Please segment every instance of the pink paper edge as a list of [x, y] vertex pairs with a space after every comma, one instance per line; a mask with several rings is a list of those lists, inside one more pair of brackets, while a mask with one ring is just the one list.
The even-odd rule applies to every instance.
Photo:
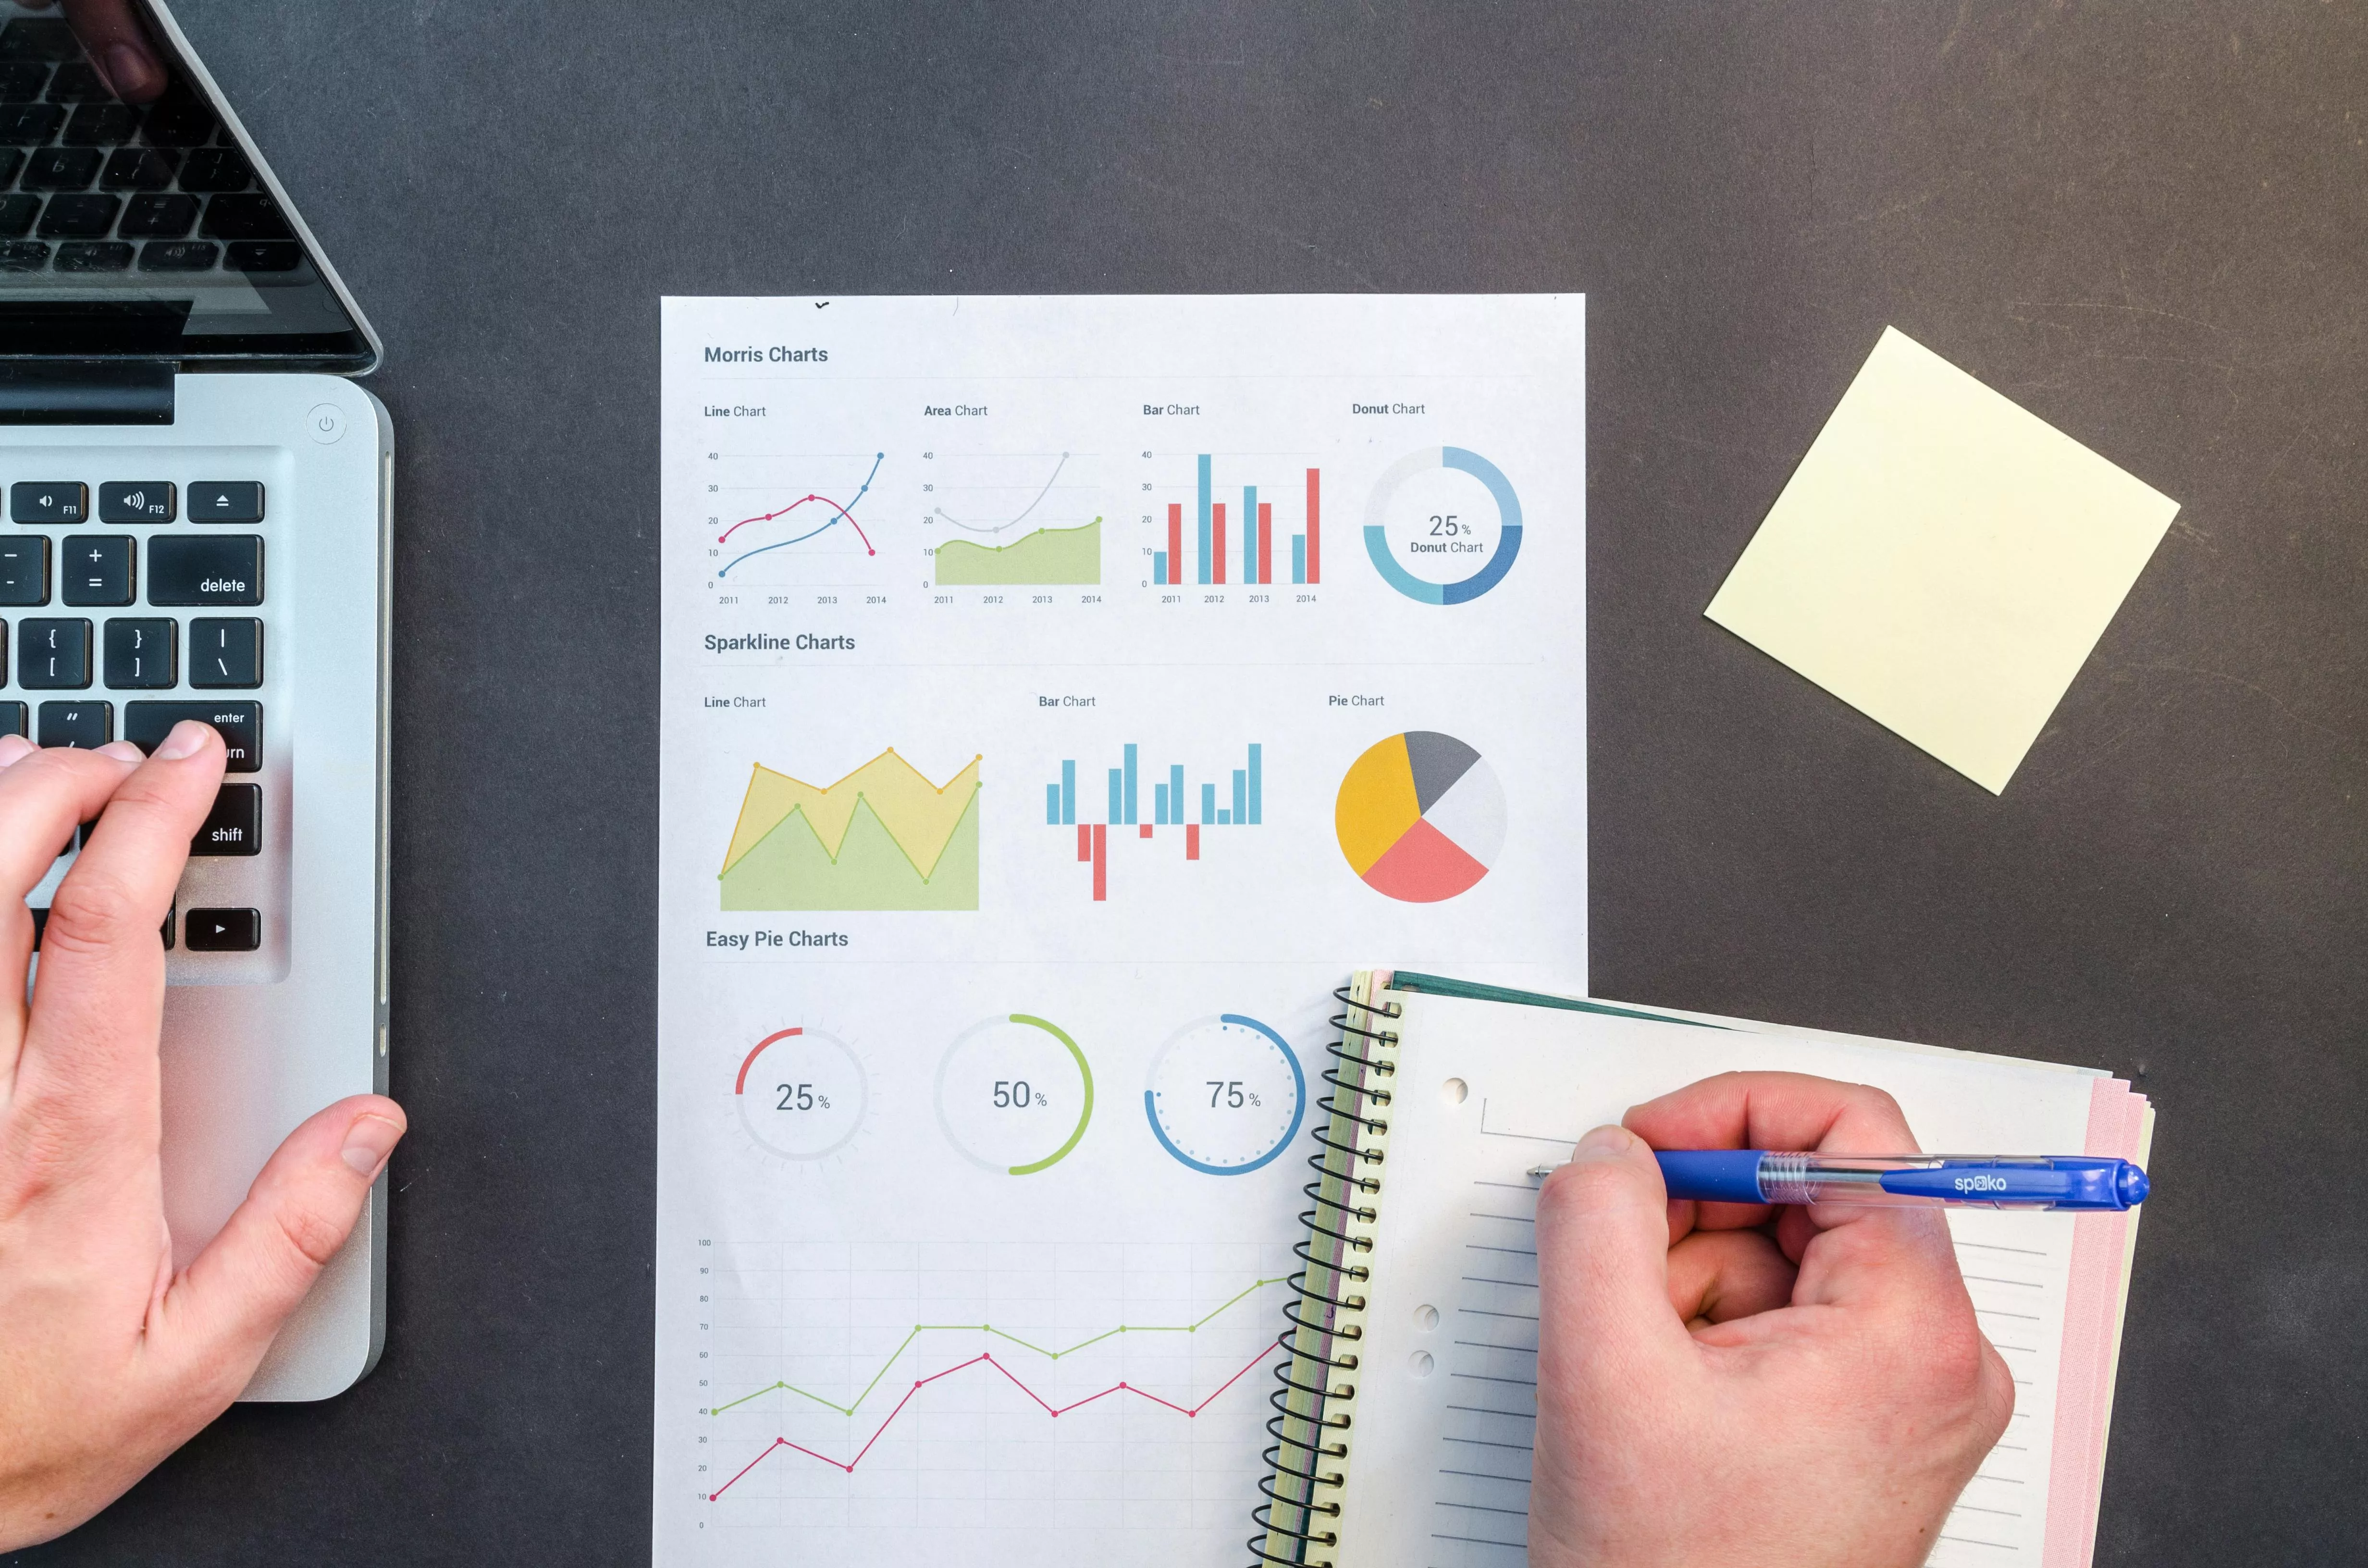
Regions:
[[[2107, 1283], [2112, 1305], [2100, 1320], [2100, 1338], [2095, 1369], [2088, 1481], [2081, 1494], [2085, 1515], [2081, 1562], [2092, 1562], [2100, 1510], [2103, 1471], [2110, 1432], [2111, 1405], [2118, 1350], [2118, 1318], [2123, 1296], [2123, 1271], [2127, 1267], [2129, 1233], [2135, 1220], [2129, 1214], [2105, 1216], [2114, 1221], [2114, 1254]], [[2121, 1098], [2124, 1121], [2117, 1146], [2110, 1152], [2123, 1158], [2135, 1158], [2144, 1134], [2146, 1103], [2144, 1096], [2126, 1092]]]
[[[2043, 1551], [2043, 1568], [2083, 1568], [2092, 1561], [2099, 1476], [2106, 1415], [2104, 1407], [2121, 1261], [2125, 1250], [2126, 1215], [2086, 1212], [2075, 1217]], [[2094, 1081], [2083, 1153], [2128, 1156], [2142, 1126], [2143, 1104], [2123, 1081], [2103, 1078]]]

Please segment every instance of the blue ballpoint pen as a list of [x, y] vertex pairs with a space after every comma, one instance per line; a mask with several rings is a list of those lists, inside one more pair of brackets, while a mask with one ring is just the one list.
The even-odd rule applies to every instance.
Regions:
[[2138, 1165], [2118, 1158], [2086, 1156], [1979, 1156], [1940, 1154], [1871, 1155], [1742, 1150], [1738, 1151], [1662, 1151], [1656, 1154], [1671, 1199], [1747, 1203], [1984, 1207], [2003, 1210], [2125, 1210], [2146, 1199], [2149, 1178]]

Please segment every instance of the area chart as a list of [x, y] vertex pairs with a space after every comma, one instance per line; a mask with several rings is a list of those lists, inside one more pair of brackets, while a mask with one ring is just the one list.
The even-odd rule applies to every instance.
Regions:
[[934, 784], [892, 748], [830, 785], [818, 786], [758, 765], [755, 767], [719, 877], [724, 911], [909, 911], [976, 910], [979, 900], [978, 756], [942, 785]]

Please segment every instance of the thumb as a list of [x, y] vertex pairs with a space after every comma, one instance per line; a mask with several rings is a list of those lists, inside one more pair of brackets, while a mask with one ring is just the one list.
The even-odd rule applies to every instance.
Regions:
[[229, 1393], [243, 1388], [280, 1327], [347, 1239], [407, 1120], [398, 1105], [383, 1096], [357, 1095], [317, 1113], [290, 1133], [272, 1156], [224, 1227], [170, 1287], [161, 1305], [159, 1326], [206, 1375], [236, 1380]]
[[1666, 1186], [1645, 1142], [1622, 1128], [1607, 1126], [1589, 1131], [1576, 1147], [1571, 1162], [1549, 1176], [1540, 1195], [1536, 1234], [1541, 1293], [1541, 1385], [1552, 1382], [1608, 1394], [1656, 1378], [1654, 1365], [1687, 1338], [1670, 1304], [1668, 1281], [1668, 1227]]

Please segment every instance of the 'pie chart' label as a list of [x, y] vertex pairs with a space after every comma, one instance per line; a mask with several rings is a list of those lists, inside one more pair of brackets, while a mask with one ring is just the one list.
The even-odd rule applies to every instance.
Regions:
[[1343, 854], [1359, 877], [1377, 892], [1405, 903], [1436, 903], [1463, 893], [1487, 875], [1504, 844], [1508, 810], [1496, 773], [1475, 749], [1452, 736], [1419, 730], [1392, 736], [1363, 752], [1343, 778], [1336, 803], [1336, 833]]

